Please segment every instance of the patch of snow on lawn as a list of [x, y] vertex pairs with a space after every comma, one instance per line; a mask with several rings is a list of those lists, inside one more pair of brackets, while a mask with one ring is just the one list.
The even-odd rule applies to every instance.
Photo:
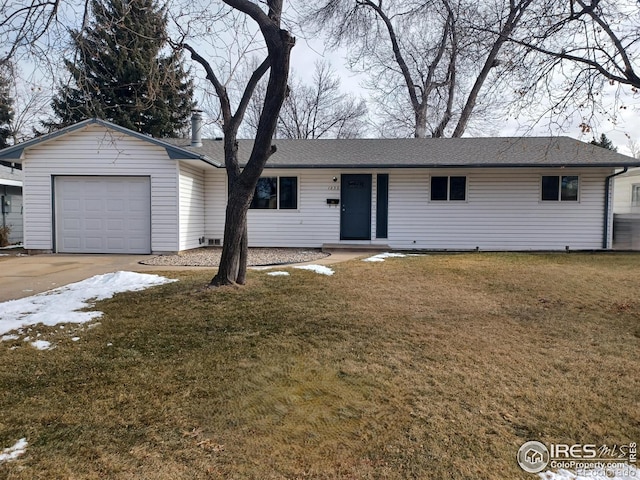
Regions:
[[11, 447], [4, 449], [0, 455], [0, 463], [11, 461], [16, 459], [23, 454], [24, 454], [28, 445], [26, 438], [22, 438]]
[[[560, 469], [556, 472], [546, 471], [538, 474], [539, 478], [543, 480], [627, 480], [640, 478], [640, 470], [629, 464], [620, 464], [619, 469], [613, 469], [611, 472], [591, 470], [587, 472], [588, 476], [583, 476], [564, 469]], [[609, 476], [608, 473], [612, 475], [614, 474], [617, 476]]]
[[7, 341], [16, 340], [20, 338], [18, 335], [13, 334], [10, 334], [6, 335], [2, 335], [4, 336], [0, 337], [0, 341]]
[[370, 262], [382, 262], [387, 258], [397, 258], [406, 257], [406, 255], [405, 254], [399, 253], [385, 252], [363, 259], [363, 261]]
[[316, 273], [330, 276], [334, 274], [334, 271], [330, 268], [325, 266], [313, 264], [309, 265], [296, 266], [293, 268], [312, 271]]
[[267, 275], [272, 276], [287, 276], [291, 275], [287, 272], [285, 271], [275, 271], [267, 273]]
[[178, 281], [155, 275], [120, 271], [113, 273], [99, 275], [36, 295], [24, 298], [0, 303], [0, 335], [29, 325], [42, 324], [51, 326], [61, 323], [84, 323], [101, 316], [102, 312], [97, 311], [85, 312], [77, 311], [93, 306], [95, 301], [111, 298], [114, 294], [129, 291], [138, 291], [153, 286]]
[[30, 345], [39, 350], [50, 350], [54, 348], [49, 341], [41, 340], [37, 340], [35, 341], [30, 343]]

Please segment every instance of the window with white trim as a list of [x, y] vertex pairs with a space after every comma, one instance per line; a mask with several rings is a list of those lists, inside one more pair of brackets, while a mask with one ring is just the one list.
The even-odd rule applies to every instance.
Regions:
[[640, 184], [632, 184], [632, 196], [631, 203], [632, 201], [632, 206], [640, 206]]
[[430, 186], [430, 197], [432, 201], [466, 201], [466, 176], [432, 176]]
[[252, 209], [298, 209], [298, 177], [260, 177], [257, 183], [252, 201], [249, 208]]
[[541, 197], [542, 201], [578, 201], [579, 195], [579, 176], [556, 176], [542, 176], [541, 185]]

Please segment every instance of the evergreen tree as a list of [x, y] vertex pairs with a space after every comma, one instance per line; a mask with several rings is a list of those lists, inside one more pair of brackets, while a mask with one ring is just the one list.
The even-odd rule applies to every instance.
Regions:
[[3, 68], [0, 72], [0, 149], [9, 146], [9, 141], [12, 133], [10, 125], [13, 119], [14, 113], [12, 108], [13, 102], [10, 93], [10, 82]]
[[617, 152], [617, 147], [615, 147], [611, 141], [605, 134], [601, 134], [599, 142], [594, 138], [590, 143], [612, 151]]
[[162, 50], [166, 43], [167, 16], [165, 8], [159, 7], [155, 0], [92, 0], [93, 21], [84, 32], [73, 31], [72, 36], [76, 51], [76, 62], [66, 61], [66, 66], [73, 77], [74, 85], [62, 85], [52, 102], [52, 108], [59, 121], [44, 122], [44, 126], [51, 129], [60, 128], [88, 118], [97, 117], [136, 131], [158, 137], [176, 136], [187, 127], [191, 111], [193, 107], [193, 83], [185, 71], [179, 54], [162, 55]]

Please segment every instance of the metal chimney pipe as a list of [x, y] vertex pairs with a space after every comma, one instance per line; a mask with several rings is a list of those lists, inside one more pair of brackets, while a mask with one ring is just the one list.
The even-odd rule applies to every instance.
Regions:
[[202, 147], [202, 122], [203, 118], [201, 114], [203, 112], [200, 110], [193, 110], [191, 121], [192, 123], [192, 128], [191, 147]]

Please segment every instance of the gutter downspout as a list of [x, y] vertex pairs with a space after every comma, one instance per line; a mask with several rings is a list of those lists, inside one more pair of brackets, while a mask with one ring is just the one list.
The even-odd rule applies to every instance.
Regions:
[[603, 244], [602, 248], [606, 250], [608, 247], [609, 234], [608, 236], [609, 222], [610, 193], [611, 187], [611, 179], [615, 177], [623, 174], [628, 171], [628, 167], [624, 167], [622, 171], [613, 174], [606, 177], [605, 182], [605, 194], [604, 211]]

